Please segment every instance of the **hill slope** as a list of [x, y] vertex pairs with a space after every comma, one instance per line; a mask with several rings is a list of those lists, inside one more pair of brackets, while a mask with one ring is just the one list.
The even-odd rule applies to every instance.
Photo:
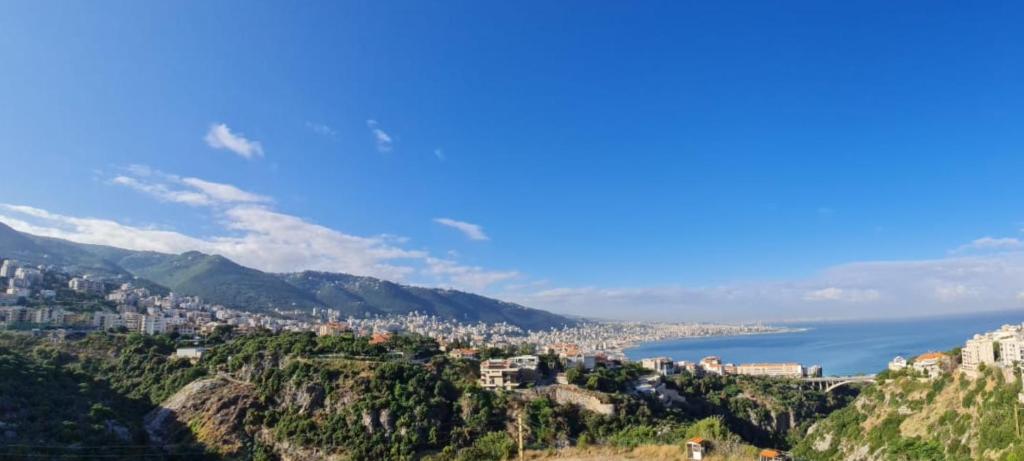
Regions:
[[460, 291], [407, 286], [379, 279], [337, 273], [305, 272], [290, 274], [272, 274], [242, 266], [222, 256], [205, 254], [193, 251], [177, 255], [146, 251], [137, 251], [107, 246], [85, 244], [21, 233], [0, 222], [0, 257], [14, 259], [31, 264], [54, 265], [74, 274], [88, 274], [122, 280], [139, 280], [159, 285], [180, 294], [198, 296], [211, 303], [256, 311], [267, 310], [274, 307], [289, 309], [306, 309], [316, 307], [338, 308], [344, 316], [364, 316], [370, 314], [403, 314], [421, 312], [464, 322], [506, 322], [532, 330], [575, 324], [573, 320], [551, 313]]
[[973, 380], [957, 374], [930, 381], [904, 372], [890, 376], [888, 372], [880, 376], [880, 383], [868, 388], [848, 407], [834, 413], [811, 428], [806, 438], [800, 442], [795, 451], [803, 458], [818, 460], [966, 460], [1024, 460], [1024, 442], [1017, 436], [1013, 412], [1018, 407], [1017, 394], [1021, 388], [1019, 380], [1007, 380], [1000, 370], [991, 368], [981, 377]]

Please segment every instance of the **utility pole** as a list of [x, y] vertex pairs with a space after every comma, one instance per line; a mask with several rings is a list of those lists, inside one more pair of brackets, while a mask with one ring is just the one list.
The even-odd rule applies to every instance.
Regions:
[[520, 461], [524, 461], [524, 443], [523, 426], [523, 422], [522, 411], [520, 411], [517, 418], [518, 434], [518, 453]]

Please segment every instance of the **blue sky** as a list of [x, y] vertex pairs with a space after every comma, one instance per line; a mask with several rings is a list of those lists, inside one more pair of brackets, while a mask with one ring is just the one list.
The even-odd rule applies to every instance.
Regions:
[[344, 270], [420, 284], [459, 287], [558, 311], [614, 317], [709, 319], [840, 317], [948, 312], [1021, 306], [1024, 265], [1019, 266], [1024, 125], [1021, 7], [1011, 4], [760, 2], [352, 2], [265, 3], [261, 2], [7, 2], [0, 17], [0, 158], [5, 173], [0, 216], [20, 229], [84, 241], [171, 251], [192, 247], [219, 252], [264, 270]]

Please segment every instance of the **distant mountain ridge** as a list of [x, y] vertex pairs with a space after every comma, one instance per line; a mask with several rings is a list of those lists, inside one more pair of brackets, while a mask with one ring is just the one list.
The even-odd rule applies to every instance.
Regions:
[[535, 330], [576, 324], [574, 320], [548, 312], [465, 292], [454, 290], [409, 286], [375, 278], [339, 273], [307, 271], [295, 273], [273, 274], [242, 266], [222, 256], [192, 251], [178, 255], [80, 243], [19, 232], [0, 221], [0, 257], [13, 259], [30, 264], [54, 265], [71, 272], [125, 280], [144, 279], [184, 295], [198, 296], [211, 303], [256, 311], [266, 311], [274, 307], [293, 309], [311, 309], [315, 307], [327, 307], [340, 310], [344, 316], [404, 314], [416, 311], [462, 322], [506, 322], [527, 329]]

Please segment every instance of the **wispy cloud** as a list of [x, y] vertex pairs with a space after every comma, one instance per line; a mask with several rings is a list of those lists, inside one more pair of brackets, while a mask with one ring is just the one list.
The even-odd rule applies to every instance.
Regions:
[[441, 161], [445, 161], [447, 157], [446, 156], [444, 152], [441, 148], [435, 148], [433, 151], [434, 156], [439, 160]]
[[240, 133], [234, 133], [225, 123], [214, 123], [209, 129], [204, 138], [207, 144], [214, 149], [221, 149], [228, 150], [238, 155], [247, 159], [251, 159], [255, 157], [262, 157], [264, 154], [261, 144], [257, 141], [249, 140]]
[[371, 119], [367, 121], [367, 127], [370, 129], [374, 139], [376, 148], [378, 151], [383, 153], [392, 151], [393, 145], [393, 140], [391, 136], [382, 129], [380, 128], [379, 123], [375, 120]]
[[951, 253], [956, 254], [975, 252], [986, 252], [1009, 251], [1014, 251], [1024, 249], [1024, 243], [1019, 239], [1010, 237], [1000, 238], [985, 236], [972, 241], [966, 244], [962, 245], [951, 251]]
[[435, 218], [433, 222], [449, 227], [453, 228], [463, 233], [469, 239], [481, 241], [489, 240], [489, 237], [485, 233], [480, 225], [448, 218]]
[[320, 135], [333, 138], [337, 136], [337, 131], [331, 127], [325, 124], [307, 121], [305, 124], [307, 128], [316, 133]]

